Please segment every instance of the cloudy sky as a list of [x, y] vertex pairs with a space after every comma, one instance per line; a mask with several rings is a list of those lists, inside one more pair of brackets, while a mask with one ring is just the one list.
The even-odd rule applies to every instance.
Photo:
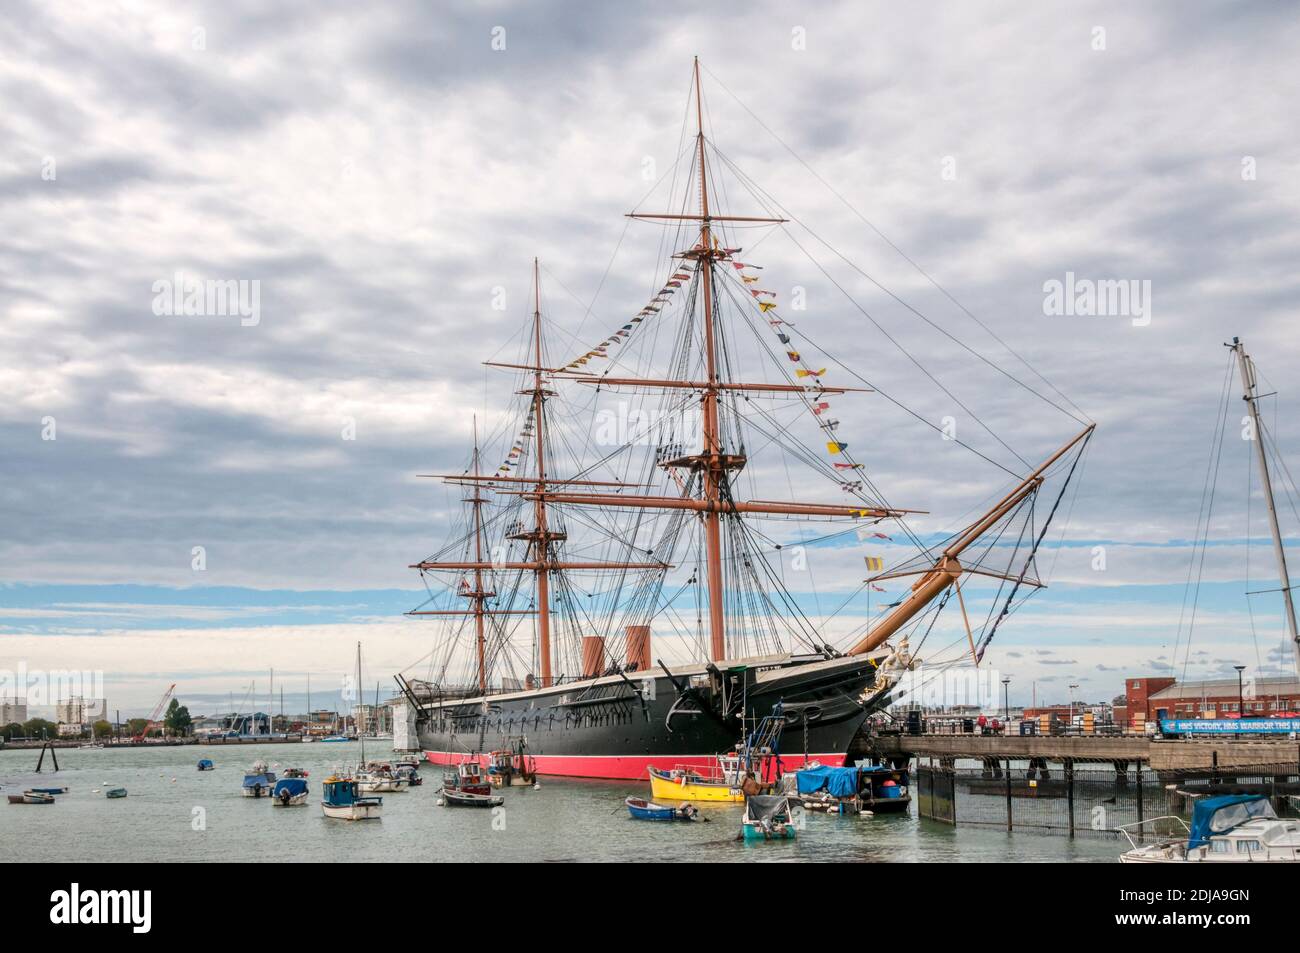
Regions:
[[[1079, 426], [959, 347], [880, 290], [884, 285], [996, 366], [1045, 386], [895, 250], [900, 249], [1098, 424], [1062, 547], [1052, 546], [1052, 581], [1003, 631], [986, 658], [1012, 679], [1012, 699], [1113, 696], [1124, 677], [1173, 668], [1191, 679], [1290, 664], [1277, 594], [1244, 595], [1276, 586], [1265, 521], [1232, 400], [1190, 643], [1185, 592], [1233, 335], [1244, 338], [1266, 379], [1264, 411], [1292, 472], [1299, 468], [1296, 309], [1300, 239], [1300, 148], [1293, 105], [1300, 24], [1281, 4], [966, 3], [782, 5], [445, 4], [133, 3], [75, 6], [11, 2], [0, 25], [0, 308], [0, 669], [102, 669], [111, 706], [145, 710], [170, 681], [198, 711], [276, 676], [296, 700], [309, 670], [321, 694], [337, 686], [359, 637], [376, 678], [415, 663], [431, 649], [429, 624], [402, 618], [423, 592], [407, 566], [441, 545], [457, 495], [414, 474], [462, 468], [473, 417], [499, 429], [514, 382], [480, 362], [517, 358], [535, 254], [543, 261], [544, 309], [560, 340], [592, 344], [644, 305], [661, 235], [624, 219], [676, 159], [693, 54], [701, 57], [711, 134], [719, 149], [808, 228], [764, 238], [765, 279], [807, 292], [807, 335], [935, 424], [952, 415], [964, 440], [1013, 471], [1065, 441]], [[842, 412], [872, 476], [898, 504], [931, 511], [919, 529], [939, 534], [1004, 486], [1008, 475], [867, 399]], [[257, 316], [158, 314], [157, 287], [179, 275], [258, 283]], [[1151, 283], [1144, 315], [1048, 315], [1044, 284], [1067, 277]], [[859, 583], [861, 548], [826, 547], [813, 555], [819, 583], [809, 611]], [[946, 385], [940, 392], [884, 336], [885, 329]], [[1285, 531], [1300, 527], [1284, 494]], [[860, 266], [846, 271], [831, 245]]]

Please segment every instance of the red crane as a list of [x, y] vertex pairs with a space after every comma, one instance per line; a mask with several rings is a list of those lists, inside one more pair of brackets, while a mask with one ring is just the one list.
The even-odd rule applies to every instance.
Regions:
[[173, 683], [165, 692], [152, 711], [144, 727], [133, 738], [133, 742], [139, 742], [159, 723], [159, 718], [171, 697], [177, 684]]

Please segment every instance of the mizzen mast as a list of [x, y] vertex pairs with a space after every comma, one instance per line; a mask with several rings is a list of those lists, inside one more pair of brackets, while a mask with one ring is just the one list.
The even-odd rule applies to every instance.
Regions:
[[[473, 562], [462, 564], [472, 568], [474, 581], [472, 589], [462, 585], [458, 594], [471, 601], [466, 609], [441, 610], [416, 610], [406, 613], [410, 615], [464, 615], [467, 611], [475, 617], [475, 633], [477, 681], [480, 692], [486, 692], [487, 681], [486, 662], [486, 617], [492, 613], [487, 607], [488, 600], [496, 596], [496, 592], [484, 587], [483, 568], [490, 568], [492, 563], [485, 563], [483, 555], [483, 521], [481, 507], [488, 499], [482, 495], [481, 486], [477, 481], [480, 475], [480, 454], [477, 432], [477, 418], [474, 423], [474, 443], [472, 465], [474, 481], [467, 482], [473, 489], [473, 496], [465, 498], [464, 502], [471, 503], [475, 558]], [[512, 610], [509, 614], [522, 614]]]
[[[536, 458], [535, 477], [510, 477], [480, 474], [476, 423], [473, 474], [442, 475], [446, 483], [472, 486], [475, 494], [465, 500], [473, 505], [475, 551], [474, 560], [433, 559], [410, 565], [413, 569], [474, 571], [475, 589], [460, 592], [472, 600], [476, 626], [479, 691], [487, 692], [485, 617], [492, 615], [537, 615], [540, 686], [549, 688], [554, 682], [551, 637], [550, 573], [568, 570], [639, 570], [662, 571], [672, 567], [662, 562], [639, 563], [595, 560], [558, 560], [553, 545], [568, 538], [566, 533], [549, 528], [547, 508], [548, 486], [583, 485], [621, 487], [627, 484], [605, 481], [551, 479], [546, 470], [545, 399], [555, 393], [545, 386], [544, 374], [550, 371], [542, 364], [539, 262], [534, 258], [533, 364], [517, 366], [532, 373], [532, 386], [517, 393], [529, 397]], [[507, 538], [528, 543], [525, 559], [514, 561], [487, 561], [484, 556], [481, 505], [488, 501], [480, 488], [500, 482], [519, 482], [531, 485], [532, 492], [522, 495], [534, 503], [535, 527], [509, 534]], [[514, 610], [489, 610], [485, 603], [497, 593], [485, 590], [481, 580], [484, 571], [523, 570], [535, 575], [536, 609]], [[412, 612], [408, 615], [461, 615], [467, 610], [425, 610]], [[498, 493], [511, 493], [497, 488]]]

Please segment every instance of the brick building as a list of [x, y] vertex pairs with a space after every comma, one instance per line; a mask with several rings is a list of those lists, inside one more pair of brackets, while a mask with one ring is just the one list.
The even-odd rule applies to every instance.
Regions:
[[[1142, 677], [1126, 679], [1124, 705], [1115, 706], [1115, 722], [1139, 730], [1161, 718], [1199, 718], [1272, 717], [1300, 710], [1300, 681], [1293, 677], [1279, 678], [1245, 678], [1240, 687], [1237, 678], [1191, 681], [1179, 685], [1173, 677]], [[1242, 697], [1243, 711], [1239, 712], [1239, 690]]]
[[1136, 722], [1152, 721], [1156, 717], [1154, 709], [1151, 704], [1151, 696], [1176, 684], [1176, 679], [1172, 677], [1140, 677], [1125, 679], [1125, 702], [1122, 708], [1116, 704], [1115, 713], [1115, 723], [1132, 726]]
[[[1192, 681], [1167, 687], [1153, 693], [1148, 700], [1150, 717], [1192, 718], [1272, 717], [1300, 711], [1300, 681], [1293, 677], [1280, 678], [1246, 678], [1240, 687], [1237, 678], [1216, 680]], [[1239, 696], [1242, 704], [1239, 712]]]

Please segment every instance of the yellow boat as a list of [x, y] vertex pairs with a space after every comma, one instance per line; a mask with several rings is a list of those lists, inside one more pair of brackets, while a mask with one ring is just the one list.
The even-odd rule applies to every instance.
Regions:
[[687, 766], [678, 766], [668, 771], [652, 767], [648, 767], [653, 801], [678, 801], [743, 803], [745, 799], [737, 782], [739, 778], [738, 771], [713, 770]]

